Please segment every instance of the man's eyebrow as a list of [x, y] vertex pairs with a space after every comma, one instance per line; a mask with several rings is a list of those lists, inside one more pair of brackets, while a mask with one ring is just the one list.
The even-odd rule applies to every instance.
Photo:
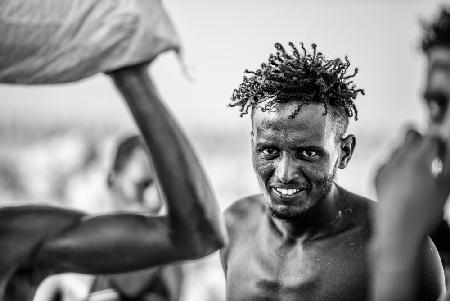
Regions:
[[258, 141], [256, 144], [257, 148], [259, 146], [268, 146], [276, 144], [268, 141], [263, 140], [265, 141]]
[[299, 149], [306, 149], [311, 150], [320, 151], [324, 149], [322, 146], [314, 145], [303, 145], [296, 147]]

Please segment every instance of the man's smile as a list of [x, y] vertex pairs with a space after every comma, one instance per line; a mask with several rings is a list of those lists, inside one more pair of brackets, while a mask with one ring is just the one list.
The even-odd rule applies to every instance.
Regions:
[[283, 188], [273, 187], [272, 190], [277, 194], [284, 197], [287, 196], [292, 196], [297, 194], [302, 190], [300, 189], [294, 189], [296, 188], [291, 189], [287, 188]]
[[273, 197], [279, 201], [286, 202], [294, 201], [294, 200], [299, 198], [302, 194], [302, 192], [306, 192], [307, 188], [305, 185], [279, 185], [273, 184], [275, 185], [270, 185], [269, 190], [272, 196]]

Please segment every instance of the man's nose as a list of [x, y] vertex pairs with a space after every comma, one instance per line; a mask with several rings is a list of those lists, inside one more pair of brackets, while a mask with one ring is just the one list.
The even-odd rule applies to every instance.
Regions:
[[283, 183], [288, 183], [298, 178], [299, 174], [297, 170], [297, 165], [295, 161], [295, 159], [291, 158], [289, 155], [285, 154], [286, 155], [282, 155], [277, 164], [275, 174], [278, 179]]

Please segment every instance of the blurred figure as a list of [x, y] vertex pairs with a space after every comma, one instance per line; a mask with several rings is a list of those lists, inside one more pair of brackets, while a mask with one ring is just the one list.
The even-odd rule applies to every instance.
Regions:
[[107, 179], [107, 185], [109, 189], [113, 204], [117, 210], [134, 210], [141, 211], [144, 206], [148, 212], [154, 215], [158, 215], [163, 208], [164, 203], [162, 199], [158, 194], [155, 174], [144, 148], [143, 144], [139, 136], [130, 136], [123, 139], [117, 146]]
[[[369, 278], [367, 256], [372, 230], [371, 216], [375, 202], [350, 192], [335, 183], [337, 170], [346, 168], [351, 159], [356, 143], [355, 135], [346, 133], [350, 117], [358, 115], [354, 99], [363, 92], [352, 83], [357, 70], [351, 72], [349, 58], [329, 60], [312, 45], [313, 52], [309, 54], [301, 43], [301, 50], [291, 43], [292, 53], [288, 53], [281, 44], [276, 43], [277, 52], [256, 71], [246, 71], [249, 75], [233, 94], [231, 106], [238, 106], [242, 114], [250, 113], [252, 125], [252, 151], [253, 165], [262, 193], [241, 199], [226, 210], [225, 219], [231, 242], [220, 251], [227, 280], [227, 299], [233, 300], [366, 300], [368, 292]], [[428, 295], [438, 296], [442, 289], [434, 282], [439, 275], [438, 271], [424, 268], [423, 275], [431, 280], [420, 287], [421, 296]], [[438, 254], [425, 252], [418, 255], [428, 264], [440, 266]]]
[[[126, 300], [143, 301], [175, 301], [179, 300], [183, 279], [182, 269], [178, 264], [169, 266], [159, 267], [131, 273], [112, 275], [99, 276], [92, 280], [86, 275], [67, 274], [55, 277], [44, 282], [40, 288], [36, 297], [36, 301], [58, 300], [63, 301], [122, 301]], [[120, 141], [115, 149], [106, 182], [109, 192], [108, 209], [102, 208], [103, 212], [108, 211], [112, 212], [116, 211], [139, 212], [145, 211], [154, 216], [162, 216], [167, 209], [163, 200], [158, 191], [154, 170], [146, 153], [142, 139], [136, 135], [125, 137]]]
[[[376, 235], [373, 242], [373, 266], [374, 270], [372, 299], [377, 301], [396, 300], [426, 300], [417, 295], [418, 282], [431, 280], [422, 278], [421, 268], [433, 269], [417, 257], [419, 253], [430, 248], [425, 246], [427, 239], [426, 235], [434, 230], [440, 222], [439, 232], [434, 234], [444, 255], [449, 243], [448, 226], [442, 223], [443, 209], [450, 191], [450, 21], [450, 9], [444, 8], [431, 24], [426, 24], [422, 47], [428, 63], [424, 97], [427, 108], [428, 126], [426, 133], [422, 135], [414, 129], [409, 129], [405, 135], [403, 144], [393, 153], [391, 157], [378, 171], [375, 182], [380, 205], [376, 215]], [[431, 296], [427, 296], [427, 300], [433, 300]], [[443, 286], [444, 279], [439, 279]]]
[[[143, 142], [139, 136], [129, 136], [121, 141], [117, 147], [107, 182], [114, 207], [116, 211], [127, 210], [146, 211], [154, 215], [160, 215], [166, 209], [162, 198], [158, 192], [155, 174], [144, 148]], [[89, 295], [86, 300], [91, 301], [173, 301], [179, 300], [181, 290], [183, 274], [180, 265], [169, 265], [136, 272], [118, 275], [100, 276], [95, 279]]]

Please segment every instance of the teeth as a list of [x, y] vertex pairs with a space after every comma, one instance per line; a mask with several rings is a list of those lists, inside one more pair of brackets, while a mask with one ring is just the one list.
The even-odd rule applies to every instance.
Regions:
[[301, 190], [297, 189], [290, 189], [278, 188], [274, 188], [276, 192], [277, 192], [282, 195], [286, 195], [289, 196], [299, 192]]

